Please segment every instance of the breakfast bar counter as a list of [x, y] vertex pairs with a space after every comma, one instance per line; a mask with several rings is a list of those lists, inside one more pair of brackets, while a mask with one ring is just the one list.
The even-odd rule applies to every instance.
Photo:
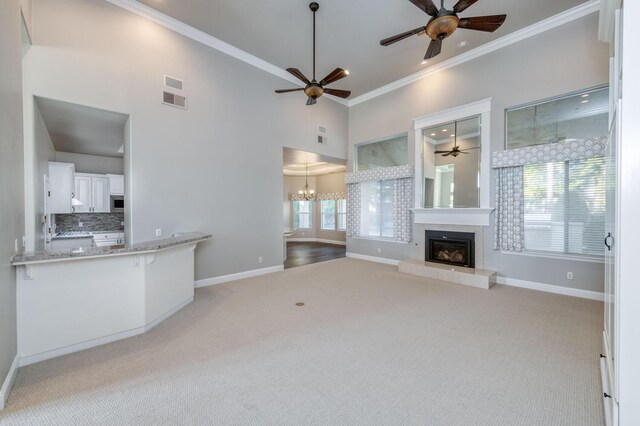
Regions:
[[21, 366], [125, 338], [145, 332], [193, 301], [194, 293], [194, 252], [197, 244], [211, 238], [210, 234], [194, 232], [174, 235], [170, 238], [131, 244], [21, 253], [14, 256], [11, 263], [17, 268], [17, 333], [19, 362]]

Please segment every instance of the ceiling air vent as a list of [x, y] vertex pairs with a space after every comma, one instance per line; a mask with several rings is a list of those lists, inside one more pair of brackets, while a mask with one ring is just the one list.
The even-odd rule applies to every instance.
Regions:
[[186, 96], [179, 95], [165, 91], [163, 93], [163, 104], [179, 107], [185, 109], [187, 108], [186, 103]]
[[164, 78], [164, 85], [167, 87], [179, 90], [183, 90], [183, 80], [182, 80], [165, 75]]
[[318, 128], [318, 132], [321, 134], [325, 134], [327, 133], [327, 129], [326, 126], [319, 125]]

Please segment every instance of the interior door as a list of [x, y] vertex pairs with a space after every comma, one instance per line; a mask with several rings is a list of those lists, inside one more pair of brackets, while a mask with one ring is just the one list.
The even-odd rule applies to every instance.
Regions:
[[109, 179], [105, 177], [92, 177], [92, 200], [93, 212], [102, 213], [111, 211], [110, 209]]
[[83, 205], [75, 206], [74, 211], [77, 212], [90, 212], [92, 206], [91, 191], [92, 181], [91, 177], [85, 176], [80, 176], [76, 175], [75, 180], [75, 198], [84, 204]]

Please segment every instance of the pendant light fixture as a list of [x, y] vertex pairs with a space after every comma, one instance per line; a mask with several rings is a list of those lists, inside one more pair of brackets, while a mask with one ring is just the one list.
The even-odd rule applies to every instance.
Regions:
[[308, 180], [308, 163], [305, 163], [305, 183], [304, 190], [302, 190], [298, 191], [298, 196], [301, 200], [310, 201], [314, 201], [315, 197], [315, 192], [313, 189], [309, 189]]

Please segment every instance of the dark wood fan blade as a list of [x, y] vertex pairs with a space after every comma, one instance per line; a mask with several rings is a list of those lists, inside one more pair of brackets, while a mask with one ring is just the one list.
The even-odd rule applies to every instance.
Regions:
[[434, 39], [436, 40], [431, 40], [431, 41], [428, 48], [426, 53], [424, 59], [427, 60], [436, 56], [441, 53], [442, 41], [443, 40], [438, 39]]
[[454, 5], [453, 10], [455, 13], [459, 13], [463, 11], [478, 1], [479, 0], [460, 0]]
[[433, 153], [438, 154], [450, 153], [452, 151], [436, 151]]
[[425, 31], [426, 27], [423, 26], [394, 36], [384, 39], [380, 41], [380, 45], [387, 46], [421, 32]]
[[459, 20], [458, 28], [462, 28], [467, 29], [488, 32], [493, 32], [499, 28], [504, 22], [507, 16], [508, 15], [496, 15], [492, 16], [487, 16], [477, 17], [463, 18]]
[[444, 157], [449, 156], [453, 153], [449, 152], [448, 153], [441, 155]]
[[458, 150], [458, 154], [469, 154], [468, 152], [464, 152], [464, 150], [460, 150], [459, 152]]
[[327, 85], [339, 80], [348, 76], [348, 72], [341, 68], [337, 68], [334, 70], [323, 79], [321, 80], [320, 85], [322, 86]]
[[429, 15], [431, 16], [435, 16], [438, 14], [438, 10], [432, 0], [408, 0], [412, 3]]
[[317, 102], [316, 98], [308, 97], [308, 99], [306, 103], [307, 106], [316, 104]]
[[296, 88], [294, 89], [283, 89], [275, 90], [275, 93], [285, 93], [297, 91], [302, 91], [305, 89], [303, 88]]
[[287, 68], [286, 70], [297, 78], [302, 81], [306, 84], [310, 84], [310, 82], [303, 73], [296, 68]]
[[334, 89], [326, 88], [325, 87], [324, 92], [331, 95], [342, 98], [347, 98], [351, 95], [351, 91], [346, 90]]
[[478, 147], [471, 147], [473, 148], [469, 148], [461, 150], [460, 151], [462, 152], [472, 150], [480, 148]]

